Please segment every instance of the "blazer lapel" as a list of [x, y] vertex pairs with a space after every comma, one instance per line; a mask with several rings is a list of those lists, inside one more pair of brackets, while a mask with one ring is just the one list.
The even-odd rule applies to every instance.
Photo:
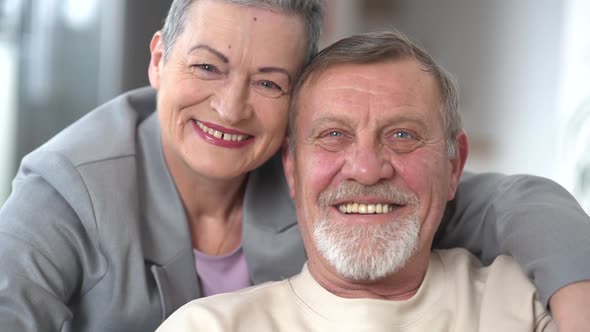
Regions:
[[151, 266], [151, 271], [156, 282], [163, 310], [163, 320], [169, 316], [177, 309], [183, 305], [194, 299], [201, 297], [200, 287], [196, 281], [195, 267], [193, 256], [185, 251], [183, 251], [174, 259], [164, 266], [154, 265]]
[[142, 237], [142, 245], [146, 262], [149, 265], [158, 289], [162, 305], [164, 318], [181, 306], [191, 300], [201, 297], [201, 293], [198, 278], [196, 273], [189, 228], [183, 206], [164, 160], [160, 140], [160, 130], [155, 112], [141, 124], [138, 137], [140, 145], [138, 161], [143, 163], [139, 168], [138, 180], [141, 200], [139, 204], [143, 222]]
[[298, 227], [294, 205], [290, 197], [287, 184], [284, 176], [280, 151], [272, 159], [250, 174], [248, 181], [244, 202], [243, 239], [243, 247], [247, 260], [252, 280], [256, 284], [267, 281], [285, 279], [301, 271], [303, 264], [306, 260], [306, 255]]

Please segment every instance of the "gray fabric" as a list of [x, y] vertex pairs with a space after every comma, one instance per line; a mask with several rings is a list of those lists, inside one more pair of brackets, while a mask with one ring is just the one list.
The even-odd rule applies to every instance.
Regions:
[[484, 264], [490, 263], [498, 254], [508, 254], [514, 256], [538, 288], [542, 302], [547, 304], [551, 295], [560, 288], [570, 283], [590, 279], [590, 265], [587, 260], [590, 255], [590, 219], [572, 195], [558, 184], [547, 179], [528, 175], [507, 175], [489, 173], [487, 174], [466, 174], [462, 177], [460, 186], [455, 199], [448, 204], [443, 221], [435, 239], [435, 246], [442, 249], [463, 246], [478, 256]]
[[[13, 192], [0, 211], [0, 326], [3, 331], [150, 331], [180, 305], [200, 295], [187, 223], [181, 203], [162, 156], [157, 118], [154, 114], [155, 91], [145, 88], [121, 96], [84, 117], [25, 158], [13, 183]], [[456, 201], [452, 202], [437, 244], [442, 247], [465, 246], [487, 261], [498, 253], [510, 252], [531, 272], [545, 299], [557, 288], [573, 281], [590, 278], [590, 267], [583, 258], [589, 254], [590, 246], [588, 218], [577, 204], [562, 188], [547, 180], [528, 176], [509, 177], [492, 174], [465, 177]], [[299, 272], [306, 258], [294, 211], [282, 173], [281, 159], [279, 154], [250, 175], [245, 197], [243, 247], [254, 283], [286, 278]]]

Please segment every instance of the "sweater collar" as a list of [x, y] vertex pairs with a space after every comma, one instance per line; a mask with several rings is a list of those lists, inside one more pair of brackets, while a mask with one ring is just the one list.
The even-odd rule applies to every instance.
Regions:
[[308, 269], [307, 264], [303, 267], [302, 273], [288, 280], [296, 296], [310, 308], [313, 313], [319, 316], [329, 324], [360, 330], [371, 328], [379, 329], [401, 327], [408, 327], [430, 315], [435, 314], [441, 306], [439, 303], [442, 299], [442, 292], [445, 282], [444, 269], [438, 255], [432, 254], [430, 258], [429, 265], [424, 280], [417, 293], [411, 299], [400, 301], [395, 301], [375, 299], [353, 299], [336, 296], [325, 289], [313, 278]]

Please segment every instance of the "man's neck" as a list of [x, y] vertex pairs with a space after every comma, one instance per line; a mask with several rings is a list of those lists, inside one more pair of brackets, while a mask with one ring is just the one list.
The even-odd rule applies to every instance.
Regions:
[[371, 281], [364, 281], [352, 280], [345, 278], [339, 274], [325, 262], [309, 261], [308, 266], [310, 272], [314, 279], [324, 288], [335, 295], [345, 298], [365, 298], [398, 301], [407, 300], [411, 298], [418, 292], [426, 274], [428, 267], [430, 255], [430, 250], [424, 254], [417, 254], [399, 271], [382, 279]]

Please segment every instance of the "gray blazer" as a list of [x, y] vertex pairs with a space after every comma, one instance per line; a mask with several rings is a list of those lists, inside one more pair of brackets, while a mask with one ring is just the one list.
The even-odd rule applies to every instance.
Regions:
[[[122, 95], [87, 115], [24, 158], [13, 184], [13, 192], [0, 211], [0, 326], [2, 331], [152, 331], [178, 307], [190, 300], [200, 297], [200, 288], [195, 268], [190, 237], [184, 209], [162, 156], [158, 119], [155, 115], [155, 90], [144, 88]], [[503, 251], [513, 253], [536, 279], [544, 300], [558, 288], [570, 282], [590, 278], [590, 269], [581, 257], [590, 255], [589, 219], [569, 194], [553, 182], [529, 176], [509, 177], [493, 174], [465, 178], [456, 201], [448, 206], [446, 220], [437, 237], [439, 247], [466, 246], [486, 261]], [[246, 191], [244, 211], [243, 245], [252, 281], [256, 283], [285, 278], [299, 272], [306, 257], [296, 221], [294, 209], [283, 177], [280, 159], [278, 155], [251, 174]], [[558, 241], [568, 242], [575, 250], [566, 250]], [[566, 223], [567, 227], [554, 227], [556, 219]]]

